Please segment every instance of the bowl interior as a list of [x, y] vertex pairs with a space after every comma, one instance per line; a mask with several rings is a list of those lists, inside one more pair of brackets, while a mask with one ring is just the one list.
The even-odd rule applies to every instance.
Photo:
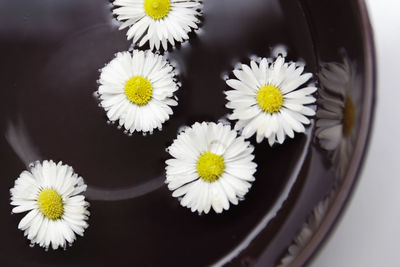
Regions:
[[[119, 31], [109, 2], [93, 0], [22, 1], [3, 1], [0, 5], [0, 51], [4, 102], [1, 106], [0, 129], [4, 136], [0, 141], [0, 153], [3, 164], [0, 182], [0, 210], [4, 218], [0, 224], [5, 231], [5, 240], [0, 247], [5, 262], [31, 263], [36, 265], [103, 264], [165, 266], [180, 265], [203, 266], [215, 263], [235, 266], [257, 264], [272, 266], [278, 264], [313, 209], [318, 202], [342, 185], [348, 166], [337, 165], [332, 159], [333, 151], [325, 150], [316, 134], [318, 117], [313, 119], [305, 134], [298, 134], [280, 146], [269, 147], [266, 142], [257, 145], [253, 138], [258, 169], [255, 183], [243, 202], [220, 215], [212, 213], [200, 216], [181, 206], [164, 184], [164, 162], [169, 157], [165, 150], [183, 127], [198, 121], [216, 121], [226, 118], [227, 112], [223, 91], [227, 89], [223, 77], [230, 74], [237, 62], [249, 63], [250, 56], [269, 56], [273, 47], [283, 44], [287, 47], [289, 60], [306, 62], [306, 71], [315, 73], [315, 81], [321, 83], [318, 78], [329, 63], [343, 65], [345, 60], [351, 62], [351, 71], [361, 83], [349, 83], [349, 90], [356, 93], [353, 138], [358, 143], [360, 131], [368, 131], [360, 115], [371, 106], [366, 106], [366, 71], [365, 46], [359, 8], [356, 1], [278, 0], [269, 1], [253, 0], [224, 0], [204, 1], [204, 13], [201, 30], [191, 36], [191, 41], [165, 52], [165, 56], [176, 65], [182, 87], [178, 93], [179, 104], [174, 110], [174, 114], [161, 131], [145, 136], [138, 134], [127, 136], [114, 125], [109, 125], [104, 112], [93, 95], [98, 86], [99, 70], [120, 51], [128, 50], [131, 46], [123, 31]], [[46, 251], [37, 247], [32, 248], [17, 227], [22, 215], [10, 216], [9, 191], [18, 175], [31, 162], [46, 159], [60, 160], [74, 167], [88, 185], [86, 196], [91, 204], [90, 228], [66, 251]], [[349, 161], [356, 156], [348, 154]]]

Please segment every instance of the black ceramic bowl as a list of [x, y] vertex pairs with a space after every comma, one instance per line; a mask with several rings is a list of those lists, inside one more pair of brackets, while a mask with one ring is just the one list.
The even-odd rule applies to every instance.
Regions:
[[[332, 227], [352, 189], [365, 154], [373, 114], [375, 69], [372, 36], [364, 2], [360, 0], [204, 0], [204, 14], [200, 32], [191, 36], [191, 41], [165, 53], [180, 68], [182, 87], [179, 93], [179, 106], [174, 109], [174, 115], [161, 131], [147, 136], [126, 136], [113, 125], [108, 125], [104, 114], [93, 94], [97, 89], [98, 70], [111, 60], [116, 52], [129, 49], [130, 44], [112, 16], [112, 5], [105, 0], [27, 0], [13, 1], [1, 0], [0, 5], [0, 76], [3, 102], [0, 106], [1, 152], [0, 204], [2, 240], [0, 244], [0, 260], [3, 266], [174, 266], [204, 266], [208, 265], [251, 266], [302, 265], [310, 258]], [[306, 71], [315, 73], [315, 81], [319, 86], [317, 114], [305, 134], [298, 134], [280, 146], [270, 147], [264, 142], [255, 146], [258, 166], [255, 183], [243, 202], [220, 215], [212, 213], [200, 216], [181, 206], [164, 184], [164, 161], [168, 156], [165, 149], [175, 137], [180, 127], [198, 121], [217, 121], [227, 114], [223, 91], [227, 89], [221, 75], [230, 71], [237, 62], [247, 62], [250, 55], [269, 56], [271, 48], [284, 44], [288, 49], [288, 59], [307, 62]], [[91, 204], [90, 228], [68, 250], [46, 251], [38, 247], [32, 247], [17, 226], [22, 214], [10, 215], [9, 190], [20, 173], [33, 161], [46, 159], [61, 160], [75, 168], [88, 184], [87, 197]], [[343, 127], [333, 137], [322, 120], [327, 101], [339, 103], [333, 115]], [[330, 93], [323, 94], [324, 88], [331, 88]]]

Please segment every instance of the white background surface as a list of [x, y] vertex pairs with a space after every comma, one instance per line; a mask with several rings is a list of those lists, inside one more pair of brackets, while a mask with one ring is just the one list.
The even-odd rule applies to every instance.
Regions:
[[400, 0], [367, 0], [370, 16], [374, 30], [377, 55], [378, 73], [378, 81], [377, 100], [374, 127], [368, 155], [361, 174], [361, 178], [351, 199], [350, 203], [333, 233], [310, 265], [312, 267], [400, 267], [400, 159], [399, 155], [400, 151], [400, 101]]

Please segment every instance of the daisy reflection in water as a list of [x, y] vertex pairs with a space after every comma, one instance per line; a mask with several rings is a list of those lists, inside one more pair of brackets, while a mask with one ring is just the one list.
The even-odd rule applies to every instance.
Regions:
[[316, 127], [315, 135], [320, 146], [325, 150], [329, 152], [329, 159], [336, 170], [338, 175], [342, 176], [347, 169], [349, 161], [352, 155], [357, 135], [357, 119], [359, 115], [359, 106], [361, 86], [360, 78], [356, 73], [355, 66], [346, 56], [341, 63], [332, 62], [324, 64], [319, 75], [320, 85], [318, 104]]
[[307, 220], [304, 224], [291, 244], [288, 248], [286, 253], [284, 257], [280, 261], [277, 267], [288, 267], [300, 253], [304, 248], [310, 241], [316, 232], [319, 228], [329, 209], [331, 204], [336, 196], [336, 191], [332, 190], [326, 197], [319, 202], [317, 204], [312, 211]]

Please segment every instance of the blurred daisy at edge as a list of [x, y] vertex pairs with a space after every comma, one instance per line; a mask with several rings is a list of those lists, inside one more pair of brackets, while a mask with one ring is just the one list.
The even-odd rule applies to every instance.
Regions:
[[84, 231], [88, 227], [87, 220], [90, 214], [87, 208], [89, 204], [81, 193], [85, 191], [87, 186], [84, 183], [83, 179], [76, 174], [70, 166], [64, 165], [60, 162], [57, 164], [52, 161], [44, 161], [41, 163], [37, 162], [31, 167], [30, 171], [23, 171], [15, 181], [14, 187], [10, 189], [11, 199], [11, 205], [15, 206], [12, 211], [14, 213], [28, 212], [19, 223], [18, 227], [31, 242], [47, 249], [50, 245], [54, 250], [59, 247], [66, 248], [67, 244], [72, 244], [76, 238], [76, 234], [83, 236]]
[[182, 42], [190, 38], [188, 33], [197, 28], [200, 22], [199, 18], [201, 15], [202, 1], [198, 0], [116, 0], [112, 3], [117, 7], [113, 12], [119, 21], [124, 21], [119, 29], [130, 27], [127, 33], [128, 40], [133, 39], [133, 43], [137, 44], [141, 47], [148, 42], [151, 49], [155, 48], [159, 50], [160, 46], [167, 50], [169, 42], [173, 47], [176, 42]]
[[291, 265], [291, 264], [301, 252], [310, 241], [318, 229], [325, 218], [331, 204], [336, 196], [336, 190], [332, 190], [326, 197], [319, 202], [317, 204], [300, 230], [290, 246], [288, 247], [287, 252], [280, 262], [276, 267], [287, 267]]
[[270, 147], [276, 142], [282, 144], [287, 136], [293, 139], [295, 132], [300, 133], [305, 132], [305, 126], [311, 122], [307, 117], [315, 115], [315, 110], [305, 105], [315, 103], [315, 98], [311, 95], [318, 89], [312, 85], [301, 87], [312, 77], [312, 73], [304, 73], [304, 66], [300, 66], [296, 63], [292, 62], [285, 62], [285, 58], [281, 53], [275, 60], [268, 58], [262, 58], [259, 63], [251, 59], [250, 66], [242, 63], [240, 69], [232, 70], [236, 79], [227, 79], [226, 84], [233, 89], [225, 92], [228, 102], [225, 107], [233, 110], [228, 119], [237, 120], [235, 127], [236, 130], [242, 130], [242, 134], [245, 138], [249, 138], [255, 134], [257, 143], [262, 142], [264, 138], [268, 139]]
[[132, 53], [128, 52], [123, 52], [117, 53], [115, 58], [101, 70], [100, 80], [99, 81], [100, 85], [98, 90], [100, 101], [100, 105], [106, 110], [108, 119], [113, 122], [119, 120], [119, 126], [125, 128], [127, 132], [152, 132], [156, 128], [161, 129], [163, 123], [169, 119], [173, 112], [170, 106], [175, 106], [179, 103], [173, 99], [174, 94], [179, 88], [175, 80], [174, 68], [160, 55], [157, 55], [149, 51], [144, 52], [135, 50]]
[[204, 123], [196, 123], [179, 134], [168, 150], [173, 159], [166, 160], [166, 182], [174, 197], [179, 198], [181, 205], [199, 213], [208, 213], [212, 207], [216, 213], [220, 213], [224, 210], [228, 210], [231, 204], [237, 205], [240, 200], [242, 200], [251, 187], [251, 183], [255, 180], [254, 176], [257, 166], [253, 161], [254, 157], [253, 152], [254, 148], [227, 125], [202, 122]]
[[361, 99], [361, 79], [356, 73], [355, 67], [346, 56], [341, 63], [332, 62], [323, 64], [319, 76], [321, 87], [319, 91], [320, 97], [317, 102], [318, 105], [315, 135], [321, 147], [329, 152], [330, 159], [338, 174], [342, 176], [347, 168], [354, 149], [357, 136], [358, 126], [357, 122], [360, 114], [359, 108]]

